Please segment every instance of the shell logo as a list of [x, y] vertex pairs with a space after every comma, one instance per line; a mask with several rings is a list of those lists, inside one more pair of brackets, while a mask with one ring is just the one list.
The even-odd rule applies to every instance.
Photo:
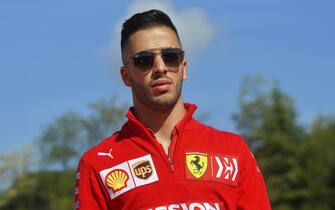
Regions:
[[113, 170], [107, 175], [105, 180], [106, 182], [106, 184], [114, 193], [119, 191], [126, 187], [127, 187], [127, 182], [129, 178], [128, 173], [121, 169], [116, 169], [114, 170]]

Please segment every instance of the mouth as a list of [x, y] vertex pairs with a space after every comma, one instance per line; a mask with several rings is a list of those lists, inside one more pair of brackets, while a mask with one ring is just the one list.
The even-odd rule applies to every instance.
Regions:
[[151, 84], [151, 88], [153, 92], [153, 93], [158, 94], [160, 94], [166, 92], [171, 88], [172, 84], [172, 82], [168, 79], [163, 78], [165, 79], [160, 79], [156, 80]]

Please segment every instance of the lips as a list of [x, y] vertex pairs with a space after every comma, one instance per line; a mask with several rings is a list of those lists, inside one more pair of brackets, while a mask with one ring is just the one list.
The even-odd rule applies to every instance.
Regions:
[[172, 82], [170, 80], [166, 79], [158, 79], [160, 80], [155, 80], [151, 85], [151, 87], [154, 93], [160, 93], [168, 91], [170, 89]]

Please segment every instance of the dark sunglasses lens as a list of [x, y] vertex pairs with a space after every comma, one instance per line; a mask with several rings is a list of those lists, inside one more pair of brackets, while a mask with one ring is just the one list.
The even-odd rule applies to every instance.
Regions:
[[151, 52], [140, 52], [134, 56], [133, 60], [135, 67], [143, 71], [150, 70], [152, 67], [154, 63], [154, 54]]
[[166, 50], [162, 50], [162, 57], [165, 63], [168, 67], [178, 67], [182, 61], [184, 57], [184, 54], [182, 50], [178, 49], [164, 49]]

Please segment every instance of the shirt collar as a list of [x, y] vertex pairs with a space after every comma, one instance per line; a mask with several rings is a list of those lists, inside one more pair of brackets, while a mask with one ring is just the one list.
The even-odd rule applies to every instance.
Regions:
[[[197, 108], [198, 107], [194, 104], [188, 103], [184, 103], [184, 106], [186, 110], [186, 113], [184, 117], [179, 121], [175, 127], [177, 133], [181, 133], [180, 132], [184, 127], [192, 118], [193, 115]], [[152, 132], [152, 130], [151, 129], [144, 126], [142, 122], [137, 119], [134, 113], [134, 107], [130, 107], [126, 114], [126, 116], [128, 119], [127, 125], [137, 130], [138, 131], [140, 131], [149, 130], [151, 134]]]

